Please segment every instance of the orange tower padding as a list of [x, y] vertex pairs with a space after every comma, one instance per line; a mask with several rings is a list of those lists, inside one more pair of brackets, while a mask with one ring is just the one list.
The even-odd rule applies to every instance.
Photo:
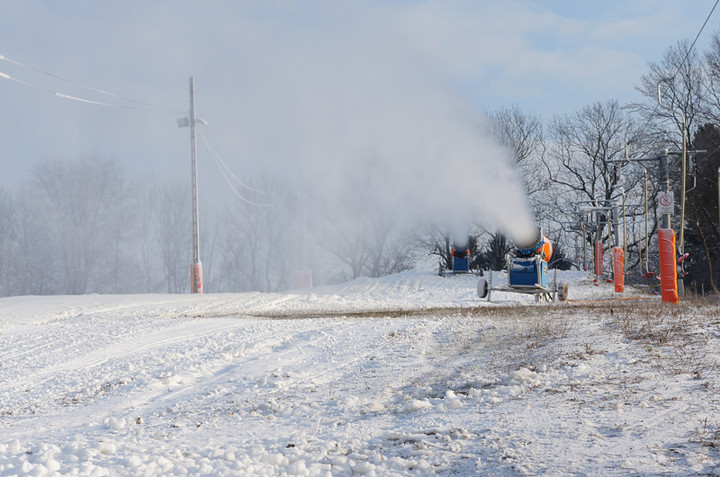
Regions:
[[678, 304], [679, 300], [677, 278], [676, 253], [676, 236], [673, 229], [661, 229], [658, 231], [659, 245], [660, 273], [662, 302]]
[[201, 262], [191, 264], [191, 293], [203, 293], [202, 268]]
[[600, 276], [603, 274], [604, 262], [604, 254], [602, 241], [595, 241], [595, 259], [594, 270], [596, 276]]
[[616, 246], [613, 249], [613, 267], [614, 277], [615, 293], [622, 293], [625, 291], [624, 286], [624, 252], [622, 247]]

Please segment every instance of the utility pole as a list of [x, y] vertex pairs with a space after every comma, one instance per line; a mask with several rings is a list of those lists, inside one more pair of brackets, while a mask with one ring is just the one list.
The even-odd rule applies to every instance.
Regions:
[[199, 223], [198, 200], [197, 165], [196, 140], [195, 129], [195, 109], [194, 86], [194, 79], [191, 75], [189, 82], [190, 88], [190, 107], [189, 116], [191, 136], [192, 189], [193, 237], [193, 259], [191, 271], [191, 293], [202, 293], [202, 268], [199, 255]]
[[191, 151], [191, 176], [192, 198], [192, 235], [193, 257], [191, 267], [191, 293], [203, 293], [202, 270], [202, 265], [199, 254], [199, 222], [198, 199], [197, 164], [196, 141], [195, 127], [196, 123], [207, 124], [204, 120], [195, 118], [195, 108], [194, 79], [191, 75], [189, 82], [190, 108], [188, 117], [179, 118], [177, 122], [179, 127], [190, 127]]

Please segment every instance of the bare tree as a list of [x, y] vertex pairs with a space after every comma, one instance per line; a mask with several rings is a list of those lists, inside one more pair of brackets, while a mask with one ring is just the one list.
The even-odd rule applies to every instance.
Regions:
[[357, 170], [354, 176], [348, 179], [345, 194], [342, 199], [332, 203], [321, 203], [313, 200], [313, 229], [316, 237], [320, 239], [318, 246], [334, 259], [333, 261], [337, 270], [335, 279], [343, 280], [352, 279], [362, 276], [377, 277], [405, 270], [411, 268], [411, 235], [403, 227], [407, 225], [398, 219], [398, 211], [391, 210], [375, 197], [367, 185], [372, 183], [371, 168]]
[[115, 266], [113, 232], [117, 232], [116, 221], [122, 218], [120, 210], [126, 202], [125, 183], [115, 163], [110, 160], [102, 160], [96, 157], [86, 157], [73, 161], [50, 161], [38, 165], [35, 170], [35, 184], [40, 195], [47, 227], [52, 231], [59, 261], [59, 288], [63, 293], [74, 294], [105, 291], [113, 288], [107, 279], [107, 271]]
[[[660, 63], [650, 62], [648, 73], [642, 77], [638, 90], [646, 98], [645, 102], [631, 104], [632, 109], [639, 114], [648, 136], [654, 138], [656, 150], [670, 146], [678, 150], [682, 147], [683, 120], [688, 131], [694, 131], [705, 115], [707, 100], [706, 75], [697, 50], [691, 49], [688, 41], [684, 40], [667, 49]], [[662, 102], [658, 102], [660, 92]], [[692, 140], [688, 135], [688, 143]]]
[[15, 273], [14, 266], [14, 258], [17, 252], [16, 243], [16, 224], [15, 205], [12, 197], [0, 188], [0, 296], [5, 296], [12, 295], [15, 281], [13, 277]]
[[489, 114], [493, 135], [498, 142], [508, 147], [514, 152], [514, 164], [522, 173], [527, 193], [530, 198], [537, 193], [545, 188], [547, 184], [546, 176], [542, 161], [545, 150], [544, 134], [542, 121], [538, 116], [526, 113], [520, 110], [517, 105], [510, 108], [504, 108]]
[[274, 176], [264, 175], [258, 180], [251, 183], [249, 188], [228, 209], [228, 217], [220, 241], [221, 266], [217, 285], [221, 289], [229, 291], [274, 291], [287, 288], [292, 285], [292, 272], [299, 266], [298, 253], [299, 231], [297, 194], [284, 182]]
[[710, 46], [704, 57], [703, 96], [703, 105], [704, 123], [720, 124], [720, 32], [716, 32], [713, 36]]
[[[548, 177], [552, 183], [567, 195], [561, 197], [556, 196], [561, 206], [567, 206], [576, 201], [607, 201], [614, 200], [620, 191], [621, 186], [620, 163], [626, 159], [626, 150], [630, 156], [636, 157], [645, 151], [642, 130], [628, 112], [622, 109], [616, 101], [599, 102], [584, 108], [574, 114], [555, 117], [550, 127], [552, 135], [547, 159], [544, 163]], [[568, 207], [560, 212], [572, 211], [572, 207]]]
[[[616, 101], [596, 102], [574, 114], [555, 117], [550, 126], [551, 141], [544, 162], [548, 176], [553, 186], [551, 193], [548, 197], [553, 202], [547, 204], [557, 221], [573, 222], [577, 220], [584, 205], [607, 206], [626, 200], [630, 203], [639, 201], [642, 193], [637, 187], [643, 176], [640, 168], [631, 166], [621, 167], [621, 163], [626, 157], [626, 147], [632, 157], [637, 157], [646, 151], [643, 132], [629, 111], [620, 107]], [[606, 213], [599, 213], [599, 220], [605, 224], [610, 220]], [[640, 239], [632, 237], [630, 246], [635, 250]], [[605, 242], [610, 237], [606, 235], [600, 238]]]
[[151, 219], [150, 232], [146, 240], [150, 240], [152, 254], [157, 254], [161, 270], [159, 284], [155, 284], [154, 288], [164, 289], [168, 293], [181, 293], [187, 290], [190, 282], [189, 275], [189, 269], [191, 261], [191, 250], [188, 236], [191, 229], [190, 198], [182, 184], [166, 183], [154, 187], [147, 191], [146, 200]]
[[[543, 160], [546, 152], [546, 145], [543, 124], [539, 116], [523, 112], [518, 106], [514, 106], [489, 113], [493, 135], [498, 142], [508, 147], [513, 151], [515, 167], [519, 170], [523, 178], [526, 192], [536, 220], [551, 219], [555, 217], [546, 203], [554, 201], [548, 199], [547, 193], [550, 181], [546, 172]], [[511, 247], [504, 235], [496, 231], [491, 231], [485, 241], [485, 248], [480, 258], [483, 266], [497, 270], [503, 268], [505, 264], [505, 255]]]
[[686, 251], [690, 254], [689, 258], [683, 262], [683, 269], [690, 273], [689, 280], [692, 287], [719, 292], [716, 282], [720, 265], [720, 255], [715, 245], [720, 239], [720, 222], [718, 222], [718, 170], [720, 170], [720, 128], [713, 124], [707, 124], [698, 128], [693, 142], [707, 153], [698, 154], [696, 167], [691, 171], [693, 186], [688, 196], [688, 206], [686, 240]]
[[55, 237], [46, 226], [44, 219], [38, 212], [38, 198], [35, 189], [24, 185], [16, 194], [16, 198], [13, 202], [12, 239], [8, 249], [3, 252], [5, 268], [3, 273], [7, 275], [6, 290], [7, 295], [41, 295], [57, 293], [58, 269], [54, 243]]

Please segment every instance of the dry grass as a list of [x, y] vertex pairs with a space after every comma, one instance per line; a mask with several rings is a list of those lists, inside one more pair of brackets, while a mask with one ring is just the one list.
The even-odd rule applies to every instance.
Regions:
[[679, 305], [671, 305], [659, 303], [610, 308], [610, 325], [616, 328], [627, 340], [643, 342], [643, 349], [655, 360], [657, 369], [673, 375], [690, 374], [699, 379], [718, 370], [718, 364], [710, 347], [717, 344], [716, 331], [720, 322], [720, 308], [714, 300], [690, 299], [684, 301]]

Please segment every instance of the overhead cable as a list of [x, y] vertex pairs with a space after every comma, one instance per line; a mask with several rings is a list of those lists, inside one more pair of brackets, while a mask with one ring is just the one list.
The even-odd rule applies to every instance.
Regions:
[[[720, 1], [720, 0], [716, 0], [711, 10], [707, 16], [703, 24], [696, 35], [692, 43], [686, 52], [686, 54], [673, 75], [667, 79], [673, 82], [677, 76], [680, 72], [686, 61], [688, 60], [689, 56], [705, 27], [709, 21]], [[660, 106], [659, 102], [653, 110], [643, 128], [644, 130], [650, 122], [652, 117], [656, 113]]]
[[77, 82], [43, 70], [33, 67], [12, 59], [0, 54], [0, 61], [5, 61], [28, 70], [36, 72], [68, 83], [90, 91], [124, 101], [141, 105], [139, 106], [132, 106], [106, 102], [93, 100], [63, 93], [53, 90], [1, 73], [0, 77], [31, 87], [45, 91], [65, 99], [96, 105], [149, 112], [162, 112], [174, 114], [184, 114], [185, 112], [170, 108], [155, 105], [113, 93]]
[[716, 8], [720, 2], [720, 0], [716, 0], [716, 1], [701, 27], [692, 43], [687, 52], [683, 60], [675, 73], [672, 78], [674, 80], [677, 75], [679, 74], [680, 70], [684, 64], [687, 60], [690, 54], [702, 32], [707, 24]]
[[215, 149], [210, 146], [204, 136], [198, 133], [203, 143], [215, 160], [218, 167], [221, 173], [236, 196], [249, 205], [264, 207], [269, 207], [273, 204], [255, 202], [249, 199], [239, 192], [231, 180], [231, 177], [239, 185], [252, 192], [257, 193], [264, 194], [264, 192], [255, 189], [242, 182], [230, 169], [215, 150]]

